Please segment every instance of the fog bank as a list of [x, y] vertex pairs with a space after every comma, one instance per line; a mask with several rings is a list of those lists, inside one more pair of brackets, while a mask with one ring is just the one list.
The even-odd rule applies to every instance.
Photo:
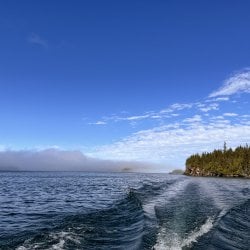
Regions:
[[33, 150], [25, 150], [17, 151], [9, 150], [0, 152], [0, 171], [91, 171], [114, 172], [158, 172], [159, 166], [152, 164], [140, 162], [132, 161], [121, 161], [103, 160], [92, 158], [85, 156], [82, 152], [78, 151], [71, 151], [61, 150], [53, 148], [49, 149], [37, 151]]

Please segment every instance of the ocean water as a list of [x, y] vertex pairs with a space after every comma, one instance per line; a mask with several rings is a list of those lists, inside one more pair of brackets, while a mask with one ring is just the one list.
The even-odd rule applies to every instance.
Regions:
[[1, 172], [0, 180], [0, 249], [15, 249], [19, 250], [34, 249], [127, 249], [242, 249], [250, 249], [250, 179], [196, 178], [163, 174], [140, 174], [128, 173], [124, 174], [108, 173], [51, 172]]

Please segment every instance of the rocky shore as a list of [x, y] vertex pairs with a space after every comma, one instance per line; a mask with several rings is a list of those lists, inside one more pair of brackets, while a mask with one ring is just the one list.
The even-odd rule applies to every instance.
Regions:
[[246, 146], [240, 146], [234, 149], [227, 149], [226, 143], [224, 143], [224, 148], [221, 150], [215, 150], [212, 152], [205, 152], [201, 154], [195, 154], [190, 156], [186, 161], [186, 169], [184, 173], [185, 175], [192, 176], [217, 177], [239, 177], [250, 178], [250, 148], [246, 143]]
[[246, 178], [250, 178], [250, 175], [244, 174], [228, 174], [218, 173], [206, 171], [203, 169], [198, 168], [200, 167], [187, 167], [184, 173], [183, 174], [188, 176], [203, 177], [222, 177], [237, 178], [241, 177]]

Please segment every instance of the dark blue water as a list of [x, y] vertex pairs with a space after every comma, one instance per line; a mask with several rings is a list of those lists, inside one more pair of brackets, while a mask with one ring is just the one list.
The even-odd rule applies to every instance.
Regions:
[[8, 172], [0, 174], [0, 249], [16, 249], [20, 250], [35, 249], [174, 249], [250, 249], [250, 179], [195, 178], [162, 174], [131, 174], [47, 172]]

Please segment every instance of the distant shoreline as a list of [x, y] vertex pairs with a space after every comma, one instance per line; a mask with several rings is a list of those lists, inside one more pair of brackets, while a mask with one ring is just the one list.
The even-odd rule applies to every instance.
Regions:
[[250, 179], [250, 176], [233, 175], [194, 175], [183, 173], [184, 176], [193, 177], [197, 177], [212, 178], [226, 178], [231, 179], [229, 178], [234, 179]]
[[222, 150], [215, 150], [212, 152], [205, 152], [201, 154], [195, 154], [190, 156], [186, 161], [186, 169], [184, 175], [190, 176], [205, 177], [214, 177], [237, 178], [250, 178], [250, 148], [248, 145], [236, 147], [235, 149], [228, 148], [225, 142]]

